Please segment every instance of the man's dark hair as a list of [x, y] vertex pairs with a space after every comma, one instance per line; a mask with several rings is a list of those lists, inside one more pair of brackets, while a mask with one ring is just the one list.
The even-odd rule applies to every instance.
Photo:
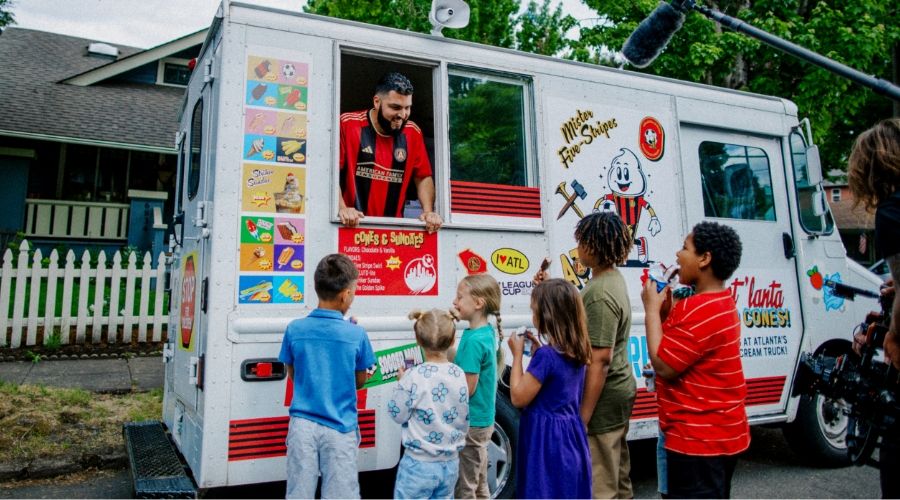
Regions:
[[574, 234], [576, 241], [590, 250], [591, 254], [595, 256], [600, 266], [604, 267], [622, 264], [627, 258], [632, 246], [632, 237], [628, 228], [617, 214], [612, 212], [596, 212], [587, 215], [578, 221]]
[[729, 279], [740, 263], [742, 252], [742, 244], [736, 231], [728, 226], [714, 222], [699, 222], [692, 230], [694, 247], [698, 256], [709, 251], [711, 258], [711, 268], [715, 277], [723, 281]]
[[407, 77], [397, 72], [390, 72], [383, 75], [376, 85], [375, 90], [375, 95], [385, 95], [392, 91], [394, 91], [404, 96], [413, 94], [414, 90], [412, 83]]
[[340, 254], [330, 254], [322, 259], [317, 265], [314, 276], [315, 290], [320, 300], [333, 300], [341, 292], [349, 287], [353, 281], [357, 280], [359, 274], [355, 265], [346, 255]]

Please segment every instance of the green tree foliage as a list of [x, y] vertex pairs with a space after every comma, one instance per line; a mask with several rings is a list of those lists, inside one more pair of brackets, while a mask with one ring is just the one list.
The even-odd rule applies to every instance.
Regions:
[[569, 41], [566, 37], [566, 33], [578, 23], [571, 15], [563, 15], [562, 3], [557, 3], [555, 8], [551, 10], [550, 0], [544, 0], [540, 7], [535, 1], [531, 0], [528, 5], [527, 10], [520, 15], [518, 19], [519, 30], [516, 34], [516, 46], [519, 50], [546, 55], [558, 55], [570, 47]]
[[[846, 157], [854, 136], [878, 119], [892, 116], [891, 101], [841, 77], [795, 58], [747, 36], [727, 30], [698, 13], [689, 13], [682, 29], [676, 33], [668, 47], [656, 61], [643, 71], [659, 75], [788, 98], [798, 105], [800, 115], [809, 117], [822, 152], [823, 169], [845, 168]], [[876, 0], [719, 0], [702, 2], [707, 6], [743, 20], [761, 29], [843, 63], [860, 71], [891, 80], [892, 53], [900, 43], [900, 12], [896, 3]], [[579, 60], [602, 63], [599, 56], [602, 46], [618, 50], [633, 30], [657, 5], [657, 0], [583, 0], [607, 21], [592, 27], [582, 27], [580, 40], [574, 44], [572, 57]]]
[[[304, 11], [323, 15], [423, 33], [432, 31], [428, 16], [432, 0], [310, 0]], [[443, 31], [443, 36], [503, 47], [512, 47], [515, 41], [514, 28], [514, 16], [518, 9], [518, 2], [514, 0], [473, 0], [468, 2], [470, 6], [470, 21], [467, 27], [460, 29], [447, 29]]]
[[449, 81], [450, 95], [450, 111], [451, 179], [512, 185], [527, 185], [526, 172], [524, 127], [521, 120], [524, 115], [524, 93], [522, 85], [459, 75], [450, 75]]
[[10, 25], [15, 24], [15, 20], [13, 15], [11, 11], [13, 4], [12, 0], [0, 0], [0, 31], [4, 27]]

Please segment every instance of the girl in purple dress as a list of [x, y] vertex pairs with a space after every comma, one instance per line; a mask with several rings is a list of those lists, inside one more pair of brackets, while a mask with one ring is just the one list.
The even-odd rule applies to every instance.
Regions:
[[530, 334], [511, 336], [508, 343], [513, 355], [513, 363], [510, 382], [510, 394], [513, 405], [522, 409], [520, 420], [517, 460], [517, 496], [521, 498], [590, 498], [592, 494], [591, 458], [584, 425], [580, 417], [580, 407], [584, 383], [585, 366], [590, 363], [591, 348], [587, 333], [585, 311], [577, 289], [563, 279], [550, 279], [542, 282], [533, 289], [531, 300], [534, 326], [549, 340], [548, 344], [535, 349], [527, 371], [523, 373], [523, 356], [525, 336], [539, 347], [539, 340]]

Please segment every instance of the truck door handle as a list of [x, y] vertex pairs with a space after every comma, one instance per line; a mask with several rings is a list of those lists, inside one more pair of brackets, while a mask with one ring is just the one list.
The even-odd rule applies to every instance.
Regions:
[[791, 259], [795, 257], [795, 250], [792, 237], [788, 233], [784, 232], [782, 236], [784, 255], [786, 259]]

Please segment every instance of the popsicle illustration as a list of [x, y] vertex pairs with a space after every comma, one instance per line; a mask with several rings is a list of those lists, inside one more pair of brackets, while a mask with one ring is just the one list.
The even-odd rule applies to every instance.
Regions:
[[292, 105], [296, 103], [299, 99], [300, 97], [300, 90], [298, 89], [293, 89], [290, 93], [286, 98], [285, 101], [287, 105]]
[[263, 96], [267, 89], [267, 85], [263, 83], [259, 83], [251, 92], [251, 94], [254, 100], [258, 100]]
[[253, 119], [250, 123], [249, 127], [249, 131], [253, 131], [259, 128], [259, 127], [262, 123], [264, 117], [262, 113], [256, 113]]
[[294, 115], [287, 117], [283, 122], [280, 129], [283, 132], [293, 127], [294, 123]]
[[247, 219], [246, 221], [246, 225], [248, 232], [255, 238], [253, 239], [259, 240], [259, 235], [257, 226], [251, 219]]
[[271, 61], [265, 60], [258, 64], [254, 70], [258, 78], [263, 78], [270, 70]]

